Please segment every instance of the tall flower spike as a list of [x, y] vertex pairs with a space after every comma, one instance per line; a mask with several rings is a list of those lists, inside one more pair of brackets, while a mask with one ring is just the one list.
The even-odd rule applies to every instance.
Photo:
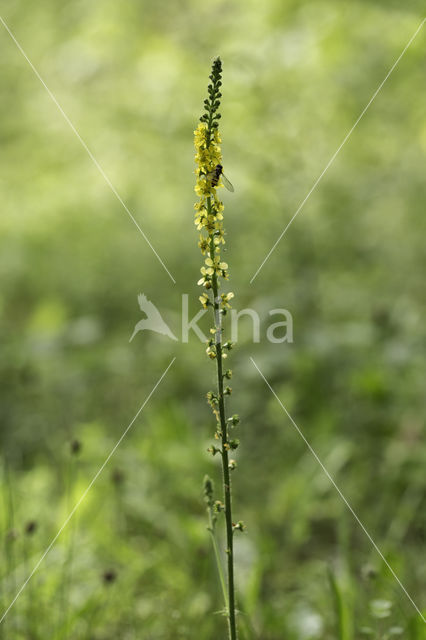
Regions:
[[[213, 63], [208, 90], [208, 97], [204, 102], [204, 112], [194, 133], [195, 139], [196, 184], [195, 191], [199, 199], [195, 206], [195, 224], [199, 234], [199, 246], [204, 257], [198, 284], [204, 287], [204, 292], [198, 297], [204, 309], [211, 308], [214, 326], [210, 329], [211, 337], [207, 344], [206, 355], [215, 363], [217, 375], [217, 391], [208, 393], [207, 398], [216, 421], [215, 439], [220, 441], [221, 448], [212, 445], [209, 450], [213, 455], [220, 454], [222, 461], [223, 495], [223, 508], [217, 511], [225, 514], [227, 570], [227, 586], [221, 578], [229, 626], [229, 640], [237, 640], [236, 605], [235, 600], [233, 538], [234, 532], [243, 528], [232, 523], [231, 474], [237, 466], [235, 459], [229, 459], [229, 452], [237, 448], [239, 440], [229, 438], [229, 430], [237, 425], [238, 421], [233, 417], [227, 420], [226, 415], [225, 399], [231, 392], [230, 387], [224, 388], [224, 380], [231, 377], [230, 370], [223, 372], [223, 360], [228, 356], [225, 352], [231, 348], [231, 342], [222, 342], [223, 337], [222, 320], [230, 306], [229, 302], [235, 295], [231, 292], [220, 292], [221, 282], [229, 277], [227, 262], [221, 260], [221, 251], [225, 242], [225, 233], [223, 223], [224, 207], [216, 192], [221, 186], [222, 165], [221, 142], [219, 131], [221, 88], [222, 63], [219, 57]], [[216, 552], [216, 544], [213, 531], [213, 543], [220, 576], [222, 576], [220, 554]], [[210, 532], [214, 529], [210, 524]]]

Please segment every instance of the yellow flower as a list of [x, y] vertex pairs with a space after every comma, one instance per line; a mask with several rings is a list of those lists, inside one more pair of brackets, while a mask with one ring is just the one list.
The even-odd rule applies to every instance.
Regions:
[[200, 271], [201, 271], [202, 276], [203, 277], [198, 280], [197, 284], [200, 285], [204, 285], [207, 289], [211, 288], [211, 279], [210, 274], [207, 273], [207, 269], [205, 267], [201, 267]]
[[207, 266], [206, 273], [211, 277], [214, 273], [223, 275], [228, 268], [228, 263], [220, 261], [220, 256], [215, 256], [213, 260], [210, 257], [205, 259], [205, 263]]
[[214, 346], [208, 346], [206, 350], [206, 352], [210, 359], [215, 359], [216, 357], [216, 350]]
[[202, 228], [206, 226], [208, 220], [207, 215], [207, 210], [203, 208], [202, 208], [195, 214], [195, 218], [194, 222], [197, 228], [197, 230], [201, 230]]
[[210, 235], [216, 229], [216, 225], [215, 220], [213, 215], [209, 215], [205, 224], [205, 227], [209, 234]]
[[215, 246], [218, 247], [221, 243], [225, 244], [224, 232], [223, 228], [219, 228], [217, 229], [216, 229], [213, 241]]
[[222, 308], [231, 308], [229, 301], [234, 297], [234, 293], [232, 292], [230, 292], [226, 294], [224, 293], [221, 294], [221, 304]]
[[208, 196], [212, 194], [212, 189], [215, 187], [212, 187], [211, 182], [207, 180], [205, 175], [203, 175], [198, 177], [194, 190], [199, 197], [206, 196]]
[[205, 255], [209, 249], [209, 244], [210, 246], [209, 239], [205, 237], [202, 235], [200, 235], [200, 239], [198, 243], [198, 245], [203, 255]]
[[224, 211], [224, 206], [222, 202], [215, 196], [215, 208], [217, 217], [222, 220], [223, 218], [222, 212]]
[[210, 303], [209, 295], [207, 293], [203, 293], [200, 297], [199, 295], [199, 299], [203, 307], [204, 308], [206, 309]]

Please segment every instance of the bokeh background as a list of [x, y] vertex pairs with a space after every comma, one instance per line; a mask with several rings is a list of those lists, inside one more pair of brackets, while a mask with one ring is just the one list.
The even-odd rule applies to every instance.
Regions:
[[[186, 345], [146, 331], [128, 342], [140, 314], [136, 295], [143, 291], [157, 306], [176, 334], [180, 333], [181, 294], [189, 294], [191, 316], [199, 309], [197, 283], [201, 262], [193, 220], [193, 131], [200, 116], [212, 58], [220, 53], [225, 67], [221, 129], [226, 174], [235, 185], [235, 194], [222, 193], [226, 208], [227, 254], [236, 309], [252, 306], [263, 318], [260, 344], [251, 343], [249, 319], [242, 320], [238, 348], [232, 353], [233, 389], [230, 410], [241, 415], [238, 469], [234, 474], [235, 514], [248, 528], [237, 540], [237, 574], [242, 639], [271, 640], [387, 638], [425, 638], [425, 626], [249, 360], [252, 355], [420, 608], [426, 606], [424, 433], [425, 415], [425, 163], [426, 137], [423, 28], [256, 279], [250, 279], [420, 23], [425, 6], [419, 1], [247, 0], [206, 2], [102, 1], [5, 0], [0, 13], [176, 279], [170, 279], [2, 25], [0, 29], [1, 346], [0, 427], [2, 454], [1, 529], [2, 549], [0, 602], [3, 612], [171, 360], [176, 361], [0, 627], [0, 639], [209, 639], [226, 637], [221, 597], [206, 524], [201, 482], [206, 471], [220, 484], [220, 468], [206, 452], [214, 427], [204, 396], [214, 381], [214, 370], [196, 336]], [[294, 317], [294, 343], [271, 346], [264, 336], [269, 310], [284, 306]]]

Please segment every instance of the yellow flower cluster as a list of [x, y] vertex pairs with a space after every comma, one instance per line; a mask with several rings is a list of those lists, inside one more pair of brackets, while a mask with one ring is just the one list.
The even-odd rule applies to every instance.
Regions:
[[[200, 233], [198, 246], [205, 257], [198, 284], [203, 286], [205, 290], [199, 298], [201, 305], [205, 309], [210, 305], [221, 314], [225, 314], [230, 307], [229, 301], [235, 296], [232, 292], [219, 294], [220, 279], [228, 280], [228, 264], [221, 259], [221, 249], [225, 242], [225, 234], [223, 226], [223, 213], [224, 207], [217, 195], [217, 187], [222, 186], [219, 182], [221, 172], [222, 158], [220, 145], [221, 141], [217, 127], [210, 129], [206, 122], [200, 122], [194, 133], [195, 137], [195, 159], [197, 166], [195, 172], [197, 177], [195, 191], [200, 200], [195, 204], [195, 226]], [[209, 358], [213, 359], [217, 357], [216, 343], [221, 341], [221, 321], [216, 319], [214, 328], [210, 330], [212, 337], [208, 342], [206, 352]], [[226, 358], [227, 353], [222, 353], [221, 357]]]
[[[217, 128], [210, 132], [205, 122], [200, 122], [194, 133], [196, 154], [195, 159], [197, 166], [195, 172], [197, 177], [195, 191], [200, 200], [195, 204], [195, 225], [200, 234], [198, 245], [203, 255], [207, 255], [205, 263], [201, 269], [202, 278], [197, 282], [209, 290], [212, 286], [212, 277], [215, 273], [217, 277], [228, 279], [228, 264], [220, 260], [220, 247], [225, 244], [225, 235], [223, 227], [223, 204], [219, 199], [217, 195], [218, 180], [214, 180], [218, 165], [221, 166], [222, 158], [220, 145], [221, 141]], [[204, 307], [204, 295], [200, 299]]]

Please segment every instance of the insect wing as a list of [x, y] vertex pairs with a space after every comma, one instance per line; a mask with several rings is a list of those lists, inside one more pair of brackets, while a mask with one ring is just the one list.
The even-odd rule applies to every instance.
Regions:
[[229, 180], [224, 174], [222, 171], [221, 175], [222, 181], [224, 185], [230, 192], [234, 192], [234, 188], [232, 184]]

